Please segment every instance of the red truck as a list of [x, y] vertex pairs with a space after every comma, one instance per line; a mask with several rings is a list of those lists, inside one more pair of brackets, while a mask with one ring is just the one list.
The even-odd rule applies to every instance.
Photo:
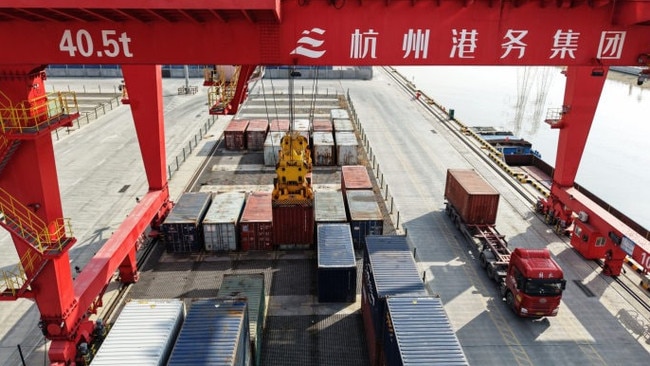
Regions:
[[517, 315], [524, 317], [556, 316], [558, 312], [562, 293], [566, 285], [562, 269], [551, 257], [547, 249], [531, 249], [517, 248], [511, 251], [504, 236], [499, 233], [495, 226], [499, 197], [499, 193], [475, 171], [471, 169], [448, 169], [445, 189], [446, 211], [457, 228], [477, 246], [479, 253], [479, 261], [489, 277], [495, 280], [499, 287], [501, 296]]

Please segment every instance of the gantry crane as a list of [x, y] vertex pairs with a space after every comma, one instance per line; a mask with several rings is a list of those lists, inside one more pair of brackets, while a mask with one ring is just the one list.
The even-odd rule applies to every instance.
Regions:
[[240, 105], [244, 100], [247, 94], [248, 88], [248, 82], [255, 69], [255, 65], [216, 65], [204, 69], [204, 86], [209, 86], [208, 93], [209, 114], [214, 115], [233, 115], [237, 113]]

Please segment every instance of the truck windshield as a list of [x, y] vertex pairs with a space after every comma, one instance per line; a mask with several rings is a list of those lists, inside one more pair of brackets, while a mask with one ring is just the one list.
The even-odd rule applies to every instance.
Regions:
[[546, 296], [560, 295], [562, 293], [563, 285], [564, 280], [544, 280], [528, 279], [526, 283], [524, 290], [525, 293], [529, 295]]

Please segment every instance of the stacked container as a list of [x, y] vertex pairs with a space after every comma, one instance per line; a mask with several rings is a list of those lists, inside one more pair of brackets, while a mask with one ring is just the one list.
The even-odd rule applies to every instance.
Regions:
[[383, 358], [383, 333], [385, 326], [386, 301], [389, 297], [406, 295], [417, 296], [429, 296], [421, 279], [405, 236], [368, 236], [364, 253], [364, 259], [362, 279], [362, 298], [361, 309], [371, 365], [380, 365]]
[[320, 224], [317, 228], [317, 241], [318, 245], [317, 256], [318, 263], [317, 274], [318, 302], [355, 302], [356, 298], [357, 270], [354, 250], [349, 225], [345, 224]]
[[310, 123], [309, 119], [294, 119], [293, 122], [292, 131], [298, 132], [301, 136], [305, 137], [309, 142], [310, 138]]
[[383, 334], [384, 364], [398, 366], [415, 365], [465, 365], [469, 364], [448, 318], [441, 300], [437, 297], [417, 297], [406, 296], [402, 297], [391, 297], [386, 300], [386, 320], [384, 324], [385, 328]]
[[126, 304], [92, 361], [92, 366], [141, 365], [164, 366], [167, 362], [182, 324], [184, 316], [184, 304], [182, 300], [176, 299], [168, 300], [134, 300]]
[[274, 132], [288, 132], [290, 127], [290, 121], [287, 119], [273, 119], [275, 120], [271, 120], [269, 127], [269, 131]]
[[236, 251], [238, 246], [237, 231], [237, 227], [244, 205], [246, 197], [244, 193], [236, 192], [229, 192], [214, 195], [210, 207], [205, 216], [202, 224], [204, 236], [205, 251]]
[[272, 200], [272, 194], [269, 192], [255, 192], [248, 196], [240, 222], [240, 234], [241, 248], [243, 251], [254, 250], [273, 250], [273, 225]]
[[226, 148], [228, 150], [242, 150], [246, 149], [246, 130], [249, 124], [249, 120], [231, 120], [224, 130], [224, 136]]
[[342, 192], [339, 190], [324, 191], [326, 190], [319, 190], [314, 192], [315, 225], [327, 223], [345, 223], [348, 221]]
[[264, 148], [264, 144], [269, 127], [268, 120], [262, 119], [254, 119], [250, 120], [246, 131], [246, 141], [248, 150], [253, 151], [262, 151]]
[[313, 164], [316, 166], [330, 166], [335, 165], [336, 160], [335, 159], [335, 150], [334, 135], [330, 132], [313, 132]]
[[352, 233], [353, 241], [356, 249], [362, 249], [365, 244], [367, 235], [383, 235], [383, 217], [379, 206], [375, 198], [373, 191], [369, 190], [355, 190], [346, 192], [346, 199]]
[[342, 166], [341, 171], [341, 187], [344, 194], [348, 190], [371, 190], [374, 188], [367, 169], [365, 166], [357, 165], [350, 165], [348, 166]]
[[350, 117], [348, 111], [344, 109], [331, 109], [330, 112], [330, 118], [331, 120], [338, 119], [349, 119]]
[[184, 323], [180, 331], [169, 360], [168, 366], [183, 365], [205, 365], [244, 366], [251, 365], [252, 359], [249, 335], [247, 306], [244, 300], [201, 299], [191, 304]]
[[332, 122], [331, 120], [323, 119], [314, 119], [312, 122], [312, 131], [315, 132], [326, 132], [333, 133], [333, 127]]
[[274, 166], [278, 163], [279, 159], [279, 152], [281, 149], [281, 139], [285, 136], [285, 132], [269, 132], [264, 143], [264, 162], [265, 166]]
[[355, 130], [354, 126], [351, 120], [349, 119], [334, 119], [333, 122], [333, 127], [335, 132], [354, 132]]
[[337, 165], [341, 166], [348, 165], [358, 165], [358, 156], [357, 151], [358, 143], [355, 134], [352, 132], [335, 132], [336, 153], [337, 161]]
[[211, 203], [211, 192], [187, 192], [180, 197], [163, 223], [161, 227], [166, 245], [167, 251], [175, 253], [184, 253], [197, 252], [201, 251], [204, 245], [203, 234], [201, 223]]
[[223, 298], [238, 298], [245, 297], [247, 302], [250, 337], [254, 363], [256, 366], [260, 366], [263, 328], [265, 319], [265, 307], [266, 301], [265, 297], [264, 274], [225, 274], [221, 286], [218, 292], [218, 297]]

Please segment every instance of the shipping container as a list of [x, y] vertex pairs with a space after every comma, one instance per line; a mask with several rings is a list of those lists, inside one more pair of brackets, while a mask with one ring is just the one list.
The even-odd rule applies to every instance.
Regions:
[[335, 165], [335, 146], [333, 134], [330, 132], [313, 132], [313, 164], [316, 166], [331, 166]]
[[249, 121], [249, 123], [246, 132], [246, 143], [248, 150], [253, 151], [262, 151], [264, 148], [264, 144], [269, 127], [269, 122], [265, 119], [253, 119]]
[[164, 240], [168, 252], [181, 253], [199, 252], [204, 248], [203, 231], [201, 224], [204, 217], [210, 205], [212, 196], [210, 192], [187, 192], [182, 194], [163, 223], [161, 229], [164, 236]]
[[407, 241], [406, 236], [378, 236], [374, 235], [366, 237], [362, 278], [361, 304], [362, 316], [366, 334], [371, 365], [379, 365], [382, 358], [383, 342], [384, 318], [386, 299], [393, 296], [411, 295], [416, 296], [428, 296]]
[[198, 365], [205, 366], [209, 365], [220, 366], [247, 366], [253, 363], [249, 335], [249, 326], [246, 300], [240, 299], [201, 299], [193, 302], [189, 307], [185, 321], [180, 331], [169, 360], [168, 366], [193, 366]]
[[357, 152], [358, 144], [356, 136], [353, 132], [335, 132], [336, 154], [337, 161], [337, 165], [341, 166], [348, 165], [358, 165], [358, 154]]
[[309, 119], [294, 119], [293, 122], [292, 131], [297, 132], [302, 136], [306, 138], [308, 142], [310, 139], [310, 123]]
[[288, 132], [290, 127], [290, 120], [288, 119], [274, 119], [270, 121], [269, 131], [274, 132]]
[[457, 210], [460, 216], [465, 223], [471, 225], [495, 225], [499, 199], [499, 193], [475, 171], [471, 169], [449, 169], [446, 176], [445, 197], [450, 204]]
[[246, 149], [246, 130], [250, 120], [231, 120], [224, 130], [224, 138], [227, 151], [228, 150], [242, 150]]
[[387, 308], [383, 341], [384, 356], [385, 364], [398, 366], [421, 365], [433, 366], [438, 365], [469, 365], [458, 339], [450, 323], [440, 298], [431, 296], [423, 297], [400, 296], [388, 298], [386, 302]]
[[371, 180], [366, 167], [359, 165], [348, 165], [341, 167], [341, 187], [344, 194], [345, 194], [346, 190], [373, 190], [373, 184]]
[[279, 160], [279, 152], [281, 148], [281, 139], [285, 136], [286, 132], [269, 132], [264, 143], [264, 166], [276, 166]]
[[338, 119], [349, 119], [350, 117], [348, 111], [345, 109], [331, 109], [330, 112], [330, 118], [331, 120]]
[[349, 215], [353, 241], [356, 249], [362, 249], [365, 244], [365, 239], [367, 235], [383, 235], [383, 216], [380, 208], [377, 202], [373, 191], [369, 190], [354, 190], [347, 192], [345, 196]]
[[315, 224], [325, 223], [346, 223], [348, 222], [343, 196], [341, 190], [318, 190], [314, 192]]
[[272, 193], [268, 192], [254, 192], [248, 196], [240, 222], [240, 236], [241, 250], [245, 251], [252, 250], [273, 250], [273, 224], [272, 201]]
[[333, 128], [335, 132], [354, 132], [355, 130], [354, 126], [351, 120], [349, 119], [334, 119], [333, 122]]
[[331, 120], [323, 119], [314, 119], [312, 122], [312, 131], [315, 132], [328, 132], [333, 133], [333, 125]]
[[266, 304], [264, 278], [264, 273], [256, 274], [225, 274], [217, 296], [221, 298], [234, 298], [245, 297], [247, 302], [250, 337], [252, 346], [254, 365], [260, 366], [261, 360], [262, 337], [265, 318]]
[[314, 209], [313, 201], [301, 203], [283, 203], [273, 202], [272, 206], [273, 218], [273, 228], [274, 233], [273, 238], [274, 246], [279, 249], [309, 249], [313, 246], [314, 234]]
[[357, 273], [355, 254], [349, 225], [333, 223], [331, 224], [319, 224], [317, 228], [317, 262], [318, 260], [317, 277], [318, 302], [356, 302], [356, 295]]
[[153, 299], [151, 300], [132, 300], [125, 305], [94, 357], [91, 364], [97, 366], [134, 365], [164, 366], [167, 362], [182, 324], [185, 312], [183, 301], [178, 299]]
[[202, 224], [204, 236], [205, 251], [236, 251], [238, 246], [237, 230], [239, 219], [243, 209], [246, 197], [245, 193], [237, 192], [227, 192], [214, 195], [210, 206], [203, 220]]

